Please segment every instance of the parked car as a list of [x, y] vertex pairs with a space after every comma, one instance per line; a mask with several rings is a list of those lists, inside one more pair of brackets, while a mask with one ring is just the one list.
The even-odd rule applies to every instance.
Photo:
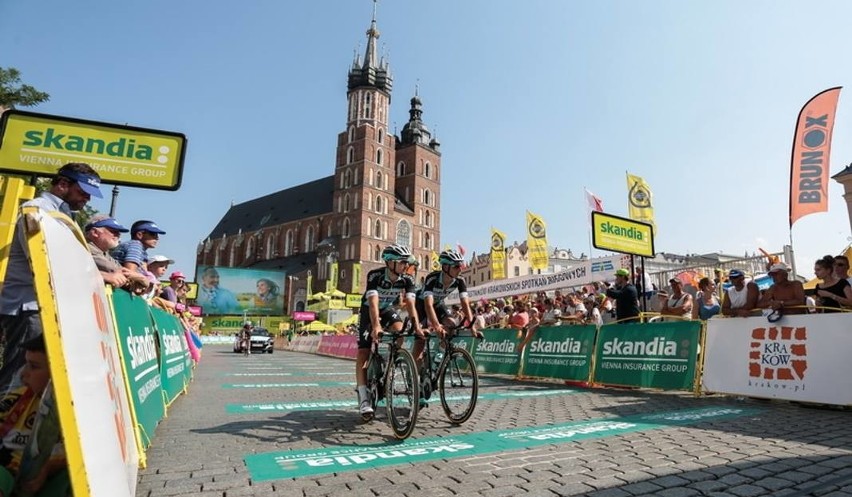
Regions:
[[[273, 353], [273, 344], [274, 338], [266, 328], [256, 327], [252, 329], [251, 342], [251, 352]], [[233, 351], [236, 353], [242, 352], [239, 336], [239, 334], [235, 334], [234, 337]]]

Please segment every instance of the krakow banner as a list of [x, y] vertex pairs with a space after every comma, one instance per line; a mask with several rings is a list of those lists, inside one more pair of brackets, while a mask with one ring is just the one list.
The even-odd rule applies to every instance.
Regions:
[[707, 322], [706, 346], [703, 381], [704, 390], [709, 392], [850, 406], [852, 402], [852, 388], [848, 385], [852, 374], [852, 362], [847, 358], [852, 347], [852, 314], [846, 313], [792, 316], [785, 316], [777, 323], [770, 323], [763, 317], [725, 319], [715, 318]]
[[[494, 281], [468, 289], [468, 295], [471, 300], [488, 299], [582, 286], [593, 282], [613, 279], [615, 270], [629, 266], [629, 257], [618, 255], [583, 261], [579, 261], [577, 265], [568, 270], [553, 274], [530, 275], [511, 279]], [[447, 297], [446, 302], [450, 304], [459, 302], [458, 292], [456, 292]]]

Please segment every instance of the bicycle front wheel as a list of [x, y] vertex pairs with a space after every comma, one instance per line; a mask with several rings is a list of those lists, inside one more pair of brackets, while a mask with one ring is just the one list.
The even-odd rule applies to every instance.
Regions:
[[388, 372], [386, 394], [388, 419], [396, 439], [407, 439], [413, 431], [419, 410], [419, 387], [415, 362], [410, 352], [404, 349], [398, 349]]
[[478, 375], [474, 361], [470, 353], [463, 349], [454, 349], [442, 364], [439, 374], [439, 388], [441, 404], [448, 419], [454, 424], [461, 424], [468, 420], [473, 413], [477, 402], [478, 390]]

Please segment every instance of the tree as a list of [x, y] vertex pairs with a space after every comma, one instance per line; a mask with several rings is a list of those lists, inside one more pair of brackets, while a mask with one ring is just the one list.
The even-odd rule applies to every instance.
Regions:
[[0, 114], [3, 110], [15, 108], [17, 106], [30, 107], [49, 100], [50, 97], [48, 93], [39, 91], [32, 86], [21, 83], [20, 72], [14, 68], [5, 69], [0, 66]]

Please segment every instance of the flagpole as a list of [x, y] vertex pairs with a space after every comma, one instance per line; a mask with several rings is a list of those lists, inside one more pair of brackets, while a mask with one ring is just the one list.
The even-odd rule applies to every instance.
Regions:
[[591, 213], [591, 209], [588, 200], [587, 194], [588, 190], [584, 185], [584, 199], [586, 206], [587, 216], [587, 229], [589, 249], [589, 253], [588, 257], [590, 261], [592, 258], [593, 243], [592, 242], [592, 230]]

